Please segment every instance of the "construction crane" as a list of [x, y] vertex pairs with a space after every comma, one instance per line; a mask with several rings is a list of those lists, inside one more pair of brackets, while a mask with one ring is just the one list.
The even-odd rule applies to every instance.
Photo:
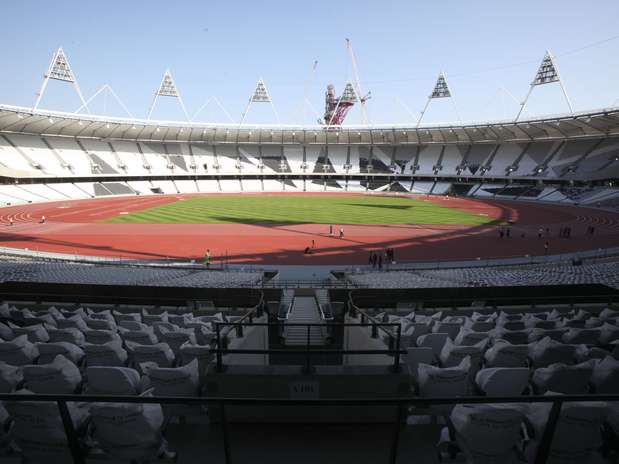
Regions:
[[339, 98], [335, 95], [335, 88], [333, 84], [328, 84], [325, 96], [325, 111], [323, 120], [319, 120], [319, 124], [326, 124], [327, 126], [336, 125], [341, 125], [345, 119], [350, 109], [358, 102], [360, 103], [364, 123], [368, 123], [367, 115], [365, 111], [365, 102], [371, 98], [371, 91], [364, 95], [361, 90], [358, 71], [355, 56], [349, 39], [346, 39], [347, 47], [353, 70], [354, 76], [354, 82], [348, 81], [343, 92]]

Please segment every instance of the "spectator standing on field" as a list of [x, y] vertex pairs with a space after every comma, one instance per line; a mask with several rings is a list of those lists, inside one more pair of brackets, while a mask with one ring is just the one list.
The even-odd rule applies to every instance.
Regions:
[[339, 232], [339, 237], [340, 239], [344, 238], [344, 231], [343, 227], [340, 227]]
[[210, 249], [207, 249], [204, 256], [204, 264], [206, 265], [207, 269], [210, 265], [211, 254]]

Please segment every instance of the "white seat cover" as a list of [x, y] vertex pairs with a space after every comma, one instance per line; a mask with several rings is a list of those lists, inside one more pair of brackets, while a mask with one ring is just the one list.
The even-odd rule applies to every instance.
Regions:
[[213, 358], [214, 354], [210, 352], [210, 347], [208, 346], [193, 344], [189, 342], [185, 342], [180, 346], [181, 362], [182, 365], [188, 364], [194, 360], [197, 359], [200, 366], [205, 366], [209, 364]]
[[538, 394], [542, 394], [549, 391], [567, 394], [583, 394], [588, 392], [588, 384], [592, 376], [595, 361], [589, 361], [575, 365], [568, 365], [559, 363], [535, 370], [531, 379], [533, 387]]
[[420, 395], [427, 397], [462, 396], [469, 394], [469, 373], [471, 366], [470, 358], [466, 357], [459, 365], [454, 367], [442, 368], [424, 364], [419, 364], [417, 375]]
[[134, 369], [126, 367], [94, 366], [88, 368], [86, 372], [88, 383], [88, 393], [97, 394], [124, 395], [135, 395], [141, 393], [140, 374]]
[[[159, 404], [100, 403], [94, 403], [91, 408], [91, 415], [94, 428], [93, 436], [101, 446], [109, 455], [118, 459], [131, 460], [144, 460], [156, 458], [163, 449], [162, 429], [164, 421], [163, 412]], [[150, 392], [145, 392], [140, 396], [151, 396]]]
[[81, 315], [76, 314], [76, 315], [57, 320], [58, 328], [60, 329], [71, 328], [75, 328], [81, 331], [83, 331], [88, 328], [86, 323]]
[[[602, 443], [600, 428], [608, 414], [608, 407], [606, 403], [598, 402], [572, 402], [563, 404], [558, 422], [553, 437], [548, 463], [557, 464], [577, 464], [599, 462], [591, 460]], [[525, 409], [526, 414], [533, 428], [535, 440], [527, 446], [526, 452], [529, 462], [533, 461], [541, 438], [547, 423], [551, 407], [550, 403], [526, 405]]]
[[37, 324], [29, 326], [24, 326], [20, 327], [10, 322], [8, 324], [16, 338], [22, 335], [26, 335], [28, 339], [31, 343], [44, 342], [49, 341], [49, 335], [47, 331], [42, 324]]
[[452, 340], [455, 339], [463, 325], [463, 323], [457, 322], [437, 322], [432, 329], [432, 333], [447, 333]]
[[[155, 396], [184, 396], [191, 397], [200, 395], [200, 390], [198, 365], [198, 360], [195, 359], [188, 364], [180, 367], [172, 368], [162, 368], [157, 366], [153, 363], [145, 363], [141, 365], [149, 386], [153, 388]], [[164, 405], [164, 411], [167, 416], [191, 416], [203, 414], [203, 408], [194, 406], [178, 405]]]
[[68, 342], [76, 345], [81, 346], [85, 343], [85, 337], [83, 333], [79, 330], [75, 328], [67, 328], [63, 329], [48, 329], [49, 338], [49, 342]]
[[142, 311], [142, 322], [148, 325], [152, 325], [155, 322], [168, 322], [168, 314], [166, 310], [162, 313], [155, 314], [151, 313], [144, 309]]
[[23, 367], [24, 381], [27, 389], [35, 393], [62, 394], [70, 394], [75, 393], [82, 381], [81, 373], [76, 365], [62, 355], [58, 355], [51, 363], [35, 365], [27, 365]]
[[117, 331], [117, 325], [114, 319], [110, 319], [104, 318], [100, 319], [91, 317], [84, 319], [88, 328], [92, 330], [104, 330]]
[[501, 405], [470, 405], [462, 404], [454, 407], [450, 417], [454, 428], [456, 442], [465, 454], [468, 462], [478, 464], [497, 464], [514, 462], [514, 449], [520, 438], [521, 425], [525, 416], [515, 408]]
[[113, 311], [113, 315], [118, 325], [121, 321], [134, 321], [141, 322], [141, 314], [139, 313], [124, 313], [116, 311]]
[[121, 343], [121, 338], [115, 331], [107, 330], [86, 330], [84, 333], [86, 342], [92, 344], [102, 344], [116, 341]]
[[490, 337], [490, 333], [487, 331], [476, 331], [469, 328], [463, 328], [459, 332], [454, 341], [455, 345], [463, 345], [468, 346], [475, 345], [481, 341], [486, 340]]
[[[14, 424], [11, 433], [24, 456], [36, 462], [64, 464], [72, 462], [64, 428], [56, 402], [28, 402], [16, 401], [6, 403], [6, 408], [14, 420]], [[78, 430], [84, 426], [88, 417], [88, 412], [86, 408], [80, 407], [75, 403], [66, 403], [75, 429]], [[29, 390], [19, 390], [17, 394], [32, 395]]]
[[460, 346], [456, 345], [448, 338], [439, 356], [442, 367], [453, 367], [459, 365], [465, 357], [469, 357], [470, 359], [472, 375], [474, 375], [480, 367], [483, 354], [487, 345], [488, 340], [485, 339], [474, 345], [468, 346]]
[[53, 361], [57, 355], [61, 355], [68, 359], [76, 365], [79, 365], [85, 354], [82, 348], [74, 344], [67, 342], [50, 342], [46, 343], [37, 343], [36, 346], [40, 354], [38, 361], [39, 364], [45, 364], [53, 362]]
[[141, 322], [136, 321], [132, 320], [122, 320], [118, 322], [118, 327], [121, 327], [128, 330], [135, 331], [141, 331], [146, 329], [150, 326]]
[[167, 343], [159, 343], [152, 345], [142, 345], [129, 341], [125, 343], [131, 355], [131, 359], [134, 365], [139, 369], [139, 364], [147, 362], [153, 362], [160, 367], [170, 367], [174, 364], [175, 356]]
[[434, 360], [434, 355], [431, 348], [427, 347], [408, 347], [407, 350], [407, 354], [405, 358], [405, 361], [409, 369], [411, 376], [416, 379], [417, 377], [419, 364], [432, 364]]
[[555, 363], [572, 364], [575, 362], [576, 358], [577, 346], [555, 341], [549, 337], [545, 337], [539, 341], [530, 345], [529, 354], [533, 367], [544, 367]]
[[192, 362], [184, 366], [173, 368], [163, 368], [158, 366], [153, 363], [143, 363], [142, 369], [154, 391], [155, 396], [199, 396], [199, 384], [198, 361], [194, 359]]
[[619, 327], [615, 325], [605, 322], [600, 328], [600, 334], [599, 343], [604, 345], [612, 343], [614, 341], [619, 339]]
[[151, 327], [147, 327], [146, 329], [136, 330], [129, 330], [119, 326], [119, 333], [121, 337], [125, 342], [129, 341], [144, 345], [153, 344], [159, 343], [157, 337]]
[[528, 343], [529, 339], [530, 332], [527, 330], [513, 330], [507, 329], [503, 327], [498, 327], [492, 331], [492, 340], [498, 340], [500, 339], [508, 341], [510, 343], [518, 345], [519, 344], [524, 344]]
[[536, 328], [531, 330], [529, 335], [528, 342], [536, 342], [545, 338], [548, 337], [553, 340], [560, 342], [562, 341], [563, 334], [569, 329], [565, 328], [560, 328], [548, 330], [546, 329]]
[[617, 360], [611, 356], [607, 356], [603, 360], [596, 362], [591, 379], [591, 383], [594, 387], [597, 394], [616, 394], [619, 390], [619, 360]]
[[7, 364], [7, 363], [0, 361], [0, 393], [10, 393], [16, 390], [23, 380], [23, 373], [21, 368]]
[[3, 340], [7, 341], [12, 340], [15, 336], [12, 330], [9, 326], [4, 324], [0, 322], [0, 341]]
[[601, 330], [593, 328], [589, 329], [581, 329], [571, 328], [563, 335], [562, 340], [564, 343], [571, 344], [580, 344], [593, 345], [597, 344], [599, 339], [601, 335]]
[[522, 395], [526, 388], [529, 382], [529, 369], [525, 367], [498, 367], [496, 368], [489, 368], [481, 369], [477, 374], [475, 380], [478, 387], [488, 396], [515, 396]]
[[186, 342], [189, 342], [193, 344], [198, 344], [193, 329], [188, 329], [180, 328], [172, 332], [168, 330], [164, 327], [161, 327], [161, 338], [163, 342], [167, 343], [175, 354], [176, 355], [180, 355], [180, 346]]
[[0, 342], [0, 360], [12, 365], [20, 366], [32, 363], [39, 355], [39, 353], [35, 345], [29, 341], [27, 335], [16, 336], [12, 341]]
[[128, 356], [126, 351], [122, 347], [122, 343], [118, 341], [114, 341], [101, 344], [94, 344], [86, 343], [84, 349], [86, 356], [86, 361], [88, 366], [125, 366]]
[[521, 345], [515, 345], [503, 340], [497, 340], [493, 346], [486, 350], [484, 357], [487, 367], [528, 367], [528, 359], [529, 345], [525, 344]]
[[431, 333], [424, 335], [420, 336], [417, 340], [418, 347], [431, 347], [436, 360], [437, 360], [445, 344], [449, 337], [447, 333]]

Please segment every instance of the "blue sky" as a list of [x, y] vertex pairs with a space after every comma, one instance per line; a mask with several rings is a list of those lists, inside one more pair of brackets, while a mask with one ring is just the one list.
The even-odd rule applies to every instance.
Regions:
[[[136, 117], [145, 117], [164, 70], [170, 67], [189, 113], [193, 115], [209, 96], [216, 96], [237, 121], [240, 117], [258, 78], [263, 76], [283, 123], [313, 123], [315, 118], [307, 106], [303, 109], [304, 89], [314, 60], [319, 60], [308, 97], [316, 110], [322, 113], [324, 87], [332, 81], [340, 91], [352, 72], [345, 48], [345, 37], [350, 38], [357, 58], [363, 90], [371, 90], [373, 96], [366, 108], [373, 123], [412, 122], [418, 116], [440, 70], [445, 71], [455, 99], [433, 101], [424, 119], [428, 123], [461, 120], [468, 121], [507, 118], [516, 114], [518, 105], [507, 92], [522, 100], [547, 47], [554, 54], [576, 111], [609, 106], [619, 98], [619, 38], [581, 49], [618, 35], [619, 1], [599, 0], [589, 3], [571, 0], [516, 1], [456, 0], [330, 1], [210, 1], [108, 0], [104, 2], [60, 0], [54, 2], [23, 0], [4, 3], [0, 23], [3, 63], [0, 69], [0, 103], [30, 106], [55, 48], [63, 46], [86, 98], [108, 82]], [[535, 88], [528, 107], [528, 115], [559, 113], [568, 109], [557, 84]], [[70, 86], [52, 81], [40, 107], [71, 112], [80, 105]], [[183, 119], [183, 114], [173, 98], [162, 98], [153, 113], [153, 119]], [[254, 105], [246, 118], [249, 123], [275, 123], [269, 104]], [[110, 98], [100, 97], [92, 103], [93, 112], [123, 116], [123, 110]], [[196, 119], [209, 122], [226, 121], [225, 115], [212, 104]], [[348, 123], [361, 122], [359, 109], [352, 109]]]

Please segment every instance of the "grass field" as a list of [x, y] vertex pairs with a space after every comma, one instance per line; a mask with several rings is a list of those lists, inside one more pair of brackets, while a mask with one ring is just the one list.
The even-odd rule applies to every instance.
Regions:
[[445, 224], [478, 225], [492, 223], [490, 218], [412, 198], [352, 195], [314, 196], [292, 195], [214, 195], [189, 198], [165, 205], [111, 218], [103, 222], [110, 223], [151, 223], [228, 224], [232, 223], [255, 224], [302, 224], [306, 223], [325, 224]]

